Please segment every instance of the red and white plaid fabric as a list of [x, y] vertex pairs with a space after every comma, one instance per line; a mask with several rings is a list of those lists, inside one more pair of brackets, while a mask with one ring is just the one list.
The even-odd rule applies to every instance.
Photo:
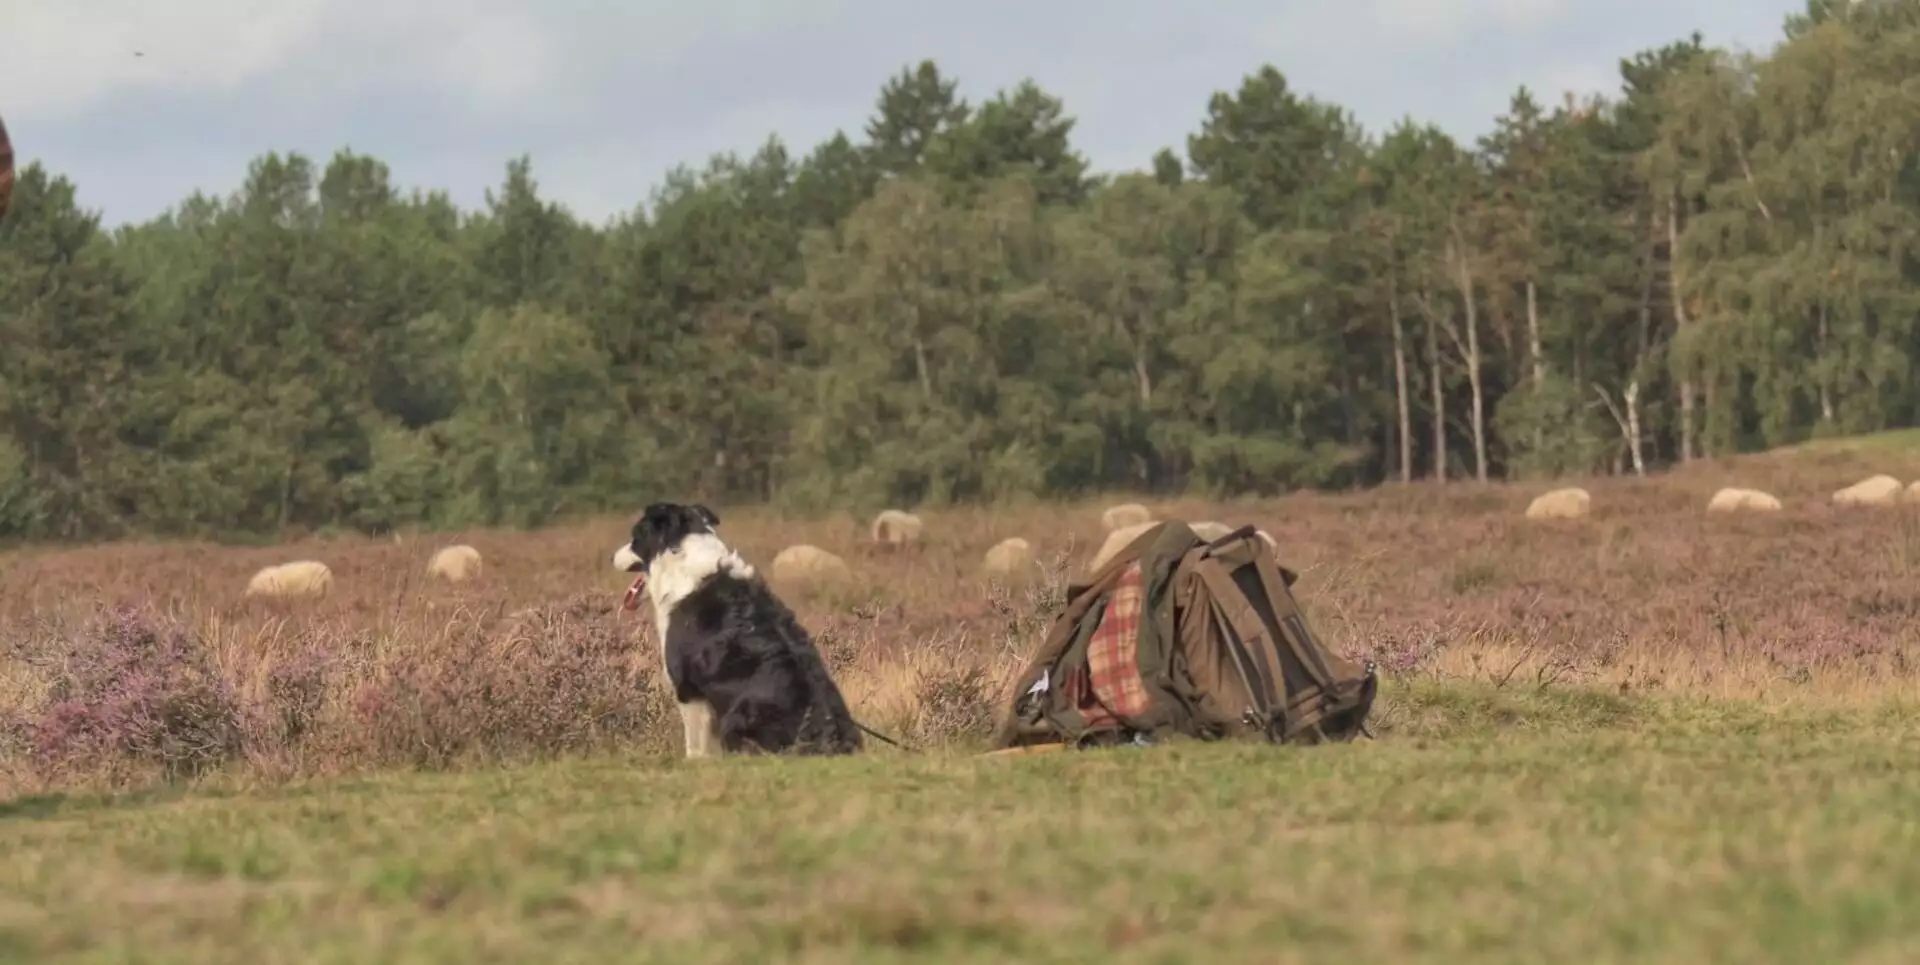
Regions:
[[1136, 561], [1126, 567], [1117, 580], [1098, 625], [1087, 643], [1087, 673], [1076, 681], [1076, 705], [1089, 726], [1111, 726], [1150, 710], [1151, 700], [1139, 671], [1137, 659], [1139, 629], [1144, 610], [1144, 589], [1141, 565]]

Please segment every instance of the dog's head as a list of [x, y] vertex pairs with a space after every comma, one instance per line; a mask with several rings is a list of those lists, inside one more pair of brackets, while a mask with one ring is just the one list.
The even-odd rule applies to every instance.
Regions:
[[714, 511], [700, 504], [655, 503], [648, 506], [632, 526], [629, 543], [619, 547], [612, 556], [615, 569], [636, 574], [623, 605], [628, 609], [637, 609], [640, 594], [644, 587], [648, 570], [656, 559], [675, 550], [690, 536], [713, 533], [721, 520]]

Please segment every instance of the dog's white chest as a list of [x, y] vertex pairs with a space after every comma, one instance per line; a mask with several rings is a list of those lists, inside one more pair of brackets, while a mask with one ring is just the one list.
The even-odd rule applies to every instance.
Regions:
[[667, 644], [671, 613], [669, 606], [656, 599], [653, 603], [654, 619], [658, 649], [663, 668], [671, 682], [671, 668], [667, 660]]

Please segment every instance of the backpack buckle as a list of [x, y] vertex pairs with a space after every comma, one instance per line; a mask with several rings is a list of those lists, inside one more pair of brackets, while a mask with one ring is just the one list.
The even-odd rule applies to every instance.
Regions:
[[1277, 715], [1264, 718], [1254, 709], [1247, 709], [1240, 720], [1250, 730], [1261, 734], [1269, 741], [1278, 743], [1283, 742], [1285, 730], [1283, 720]]

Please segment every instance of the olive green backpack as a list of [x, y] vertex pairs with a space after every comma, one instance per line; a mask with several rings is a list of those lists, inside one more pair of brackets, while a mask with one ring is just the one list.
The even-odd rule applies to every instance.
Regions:
[[1378, 685], [1373, 663], [1359, 664], [1327, 649], [1312, 632], [1290, 590], [1297, 575], [1278, 566], [1266, 541], [1249, 525], [1211, 542], [1202, 541], [1186, 524], [1172, 520], [1150, 527], [1081, 584], [1068, 586], [1068, 601], [1012, 689], [1010, 705], [993, 739], [997, 749], [1052, 743], [1087, 746], [1180, 735], [1200, 739], [1255, 737], [1281, 743], [1343, 742], [1363, 733]]

